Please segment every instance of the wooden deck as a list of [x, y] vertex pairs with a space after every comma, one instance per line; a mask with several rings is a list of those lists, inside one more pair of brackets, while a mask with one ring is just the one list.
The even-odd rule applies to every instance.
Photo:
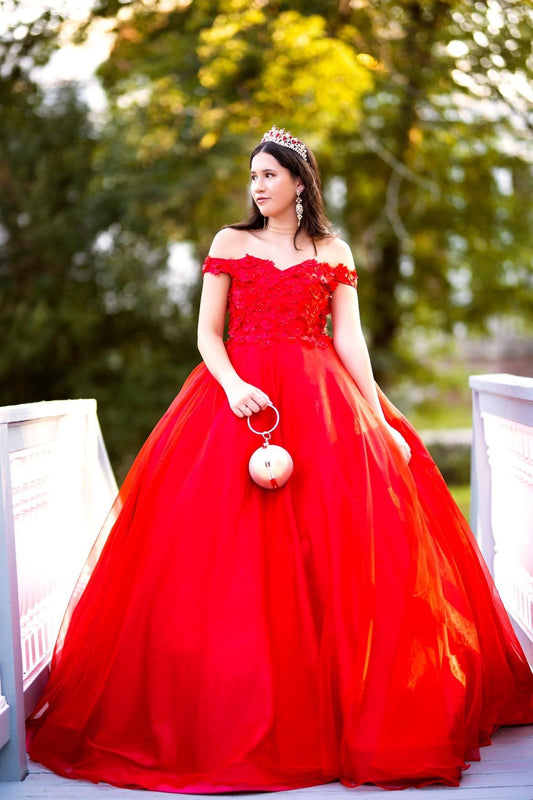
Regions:
[[[376, 800], [380, 796], [385, 800], [396, 794], [399, 800], [406, 800], [411, 796], [417, 800], [533, 800], [533, 726], [500, 729], [495, 735], [492, 747], [482, 748], [482, 761], [474, 763], [464, 774], [460, 787], [452, 788], [441, 786], [385, 792], [377, 787], [368, 786], [351, 789], [335, 783], [304, 789], [271, 793], [235, 793], [222, 796], [254, 800], [265, 798], [276, 800], [289, 797], [293, 800], [317, 800], [322, 797], [334, 800], [354, 798], [354, 800]], [[59, 777], [37, 764], [30, 763], [30, 772], [26, 780], [20, 783], [0, 783], [0, 799], [7, 800], [94, 800], [101, 797], [110, 800], [147, 800], [152, 797], [169, 798], [170, 794], [134, 790], [120, 789], [104, 784], [95, 785], [87, 782], [70, 780]], [[192, 797], [213, 799], [216, 795], [195, 795]]]

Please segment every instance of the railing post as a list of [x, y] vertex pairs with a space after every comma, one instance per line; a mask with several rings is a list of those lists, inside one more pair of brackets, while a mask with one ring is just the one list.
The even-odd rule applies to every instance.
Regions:
[[0, 782], [21, 780], [27, 772], [25, 745], [25, 718], [33, 709], [46, 683], [54, 641], [71, 592], [93, 542], [117, 494], [117, 489], [97, 419], [95, 401], [82, 399], [10, 406], [0, 409]]
[[8, 742], [0, 749], [0, 781], [19, 781], [27, 775], [27, 760], [25, 742], [25, 724], [20, 625], [16, 560], [14, 523], [12, 510], [8, 436], [8, 424], [0, 424], [0, 677], [2, 689], [8, 708], [4, 708], [4, 719], [6, 714], [9, 720]]
[[483, 420], [481, 411], [480, 394], [475, 385], [471, 381], [472, 391], [472, 407], [473, 419], [471, 469], [471, 487], [470, 524], [491, 574], [494, 576], [494, 558], [495, 542], [492, 528], [491, 509], [492, 504], [491, 489], [491, 473], [487, 448], [484, 435]]
[[533, 665], [533, 384], [533, 378], [502, 374], [470, 376], [469, 383], [473, 393], [473, 425], [474, 429], [472, 467], [472, 525], [483, 555], [493, 575], [497, 587], [528, 659]]

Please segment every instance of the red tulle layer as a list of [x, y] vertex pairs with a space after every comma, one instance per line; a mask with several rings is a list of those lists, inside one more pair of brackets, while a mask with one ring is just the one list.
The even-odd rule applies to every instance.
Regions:
[[202, 364], [194, 371], [140, 453], [121, 490], [119, 516], [108, 537], [103, 532], [91, 557], [92, 576], [86, 590], [80, 582], [55, 653], [51, 681], [28, 727], [30, 757], [67, 776], [164, 791], [206, 793], [294, 788], [338, 780], [350, 786], [371, 782], [390, 789], [438, 782], [456, 786], [466, 762], [475, 759], [498, 725], [533, 722], [533, 679], [471, 534], [426, 450], [406, 420], [382, 397], [386, 418], [408, 438], [413, 454], [409, 467], [332, 350], [273, 342], [271, 347], [233, 345], [230, 355], [239, 375], [268, 392], [282, 419], [271, 440], [290, 450], [295, 470], [286, 487], [274, 492], [258, 488], [248, 477], [247, 460], [262, 441], [230, 411], [224, 393]]

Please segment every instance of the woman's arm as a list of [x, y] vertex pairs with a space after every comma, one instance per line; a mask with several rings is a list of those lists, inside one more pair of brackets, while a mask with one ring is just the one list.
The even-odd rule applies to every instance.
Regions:
[[378, 398], [368, 350], [361, 327], [357, 293], [353, 287], [339, 283], [333, 294], [332, 301], [333, 341], [335, 349], [346, 368], [356, 383], [363, 396], [380, 419], [386, 421]]
[[[207, 273], [204, 275], [198, 323], [198, 348], [206, 366], [225, 391], [231, 409], [238, 417], [247, 417], [265, 408], [269, 400], [268, 396], [258, 388], [242, 380], [235, 370], [227, 354], [223, 339], [224, 327], [230, 281], [230, 276], [223, 273], [216, 275]], [[210, 252], [214, 257], [225, 257], [218, 252], [222, 246], [216, 237]]]
[[[353, 287], [343, 284], [339, 284], [333, 293], [332, 303], [333, 341], [336, 352], [357, 385], [361, 393], [379, 419], [386, 425], [408, 461], [410, 457], [410, 447], [400, 433], [386, 422], [379, 400], [372, 369], [368, 350], [361, 326], [357, 292]], [[347, 246], [342, 261], [350, 269], [354, 268], [352, 255]]]

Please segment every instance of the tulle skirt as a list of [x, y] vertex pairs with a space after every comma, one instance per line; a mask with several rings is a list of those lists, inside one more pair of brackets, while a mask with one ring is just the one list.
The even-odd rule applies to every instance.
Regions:
[[[248, 478], [248, 458], [262, 441], [229, 408], [224, 392], [202, 364], [195, 369], [137, 457], [116, 501], [117, 522], [99, 537], [81, 581], [74, 595], [54, 654], [50, 683], [29, 724], [29, 755], [62, 775], [162, 791], [202, 793], [288, 789], [339, 780], [351, 787], [368, 781], [389, 789], [437, 782], [456, 786], [467, 761], [475, 759], [498, 725], [533, 722], [533, 677], [473, 538], [431, 458], [407, 420], [380, 394], [386, 418], [406, 437], [414, 455], [407, 466], [390, 435], [363, 398], [331, 346], [316, 349], [275, 342], [270, 345], [229, 345], [229, 355], [239, 375], [267, 392], [281, 414], [271, 441], [290, 450], [295, 470], [286, 486], [274, 492], [259, 488]], [[270, 427], [267, 411], [254, 417], [254, 428]]]

